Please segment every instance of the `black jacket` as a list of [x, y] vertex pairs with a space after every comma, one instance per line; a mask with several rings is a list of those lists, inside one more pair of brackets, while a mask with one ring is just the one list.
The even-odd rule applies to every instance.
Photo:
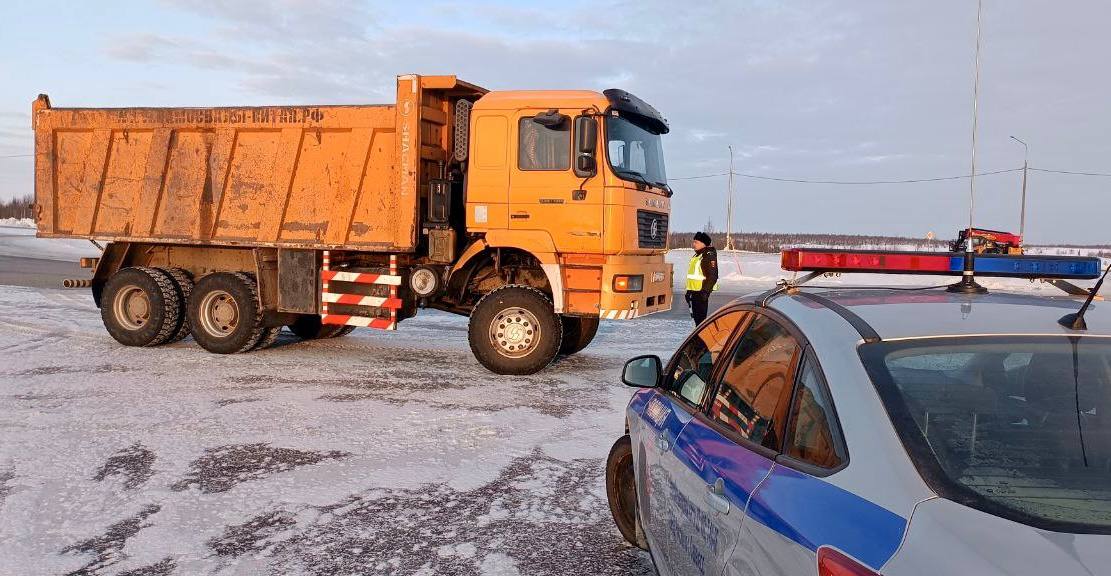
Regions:
[[702, 272], [705, 277], [700, 292], [708, 297], [712, 292], [719, 279], [718, 272], [718, 266], [716, 249], [711, 246], [707, 246], [695, 253], [702, 255], [701, 266]]

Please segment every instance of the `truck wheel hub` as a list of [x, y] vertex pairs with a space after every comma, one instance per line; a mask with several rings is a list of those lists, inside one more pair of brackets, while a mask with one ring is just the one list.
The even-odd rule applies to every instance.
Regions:
[[150, 305], [149, 298], [145, 291], [137, 286], [129, 285], [119, 292], [114, 303], [115, 316], [127, 330], [137, 330], [148, 324], [150, 317]]
[[234, 332], [238, 324], [239, 316], [238, 307], [234, 299], [229, 293], [222, 291], [214, 291], [206, 294], [200, 306], [201, 314], [201, 323], [204, 329], [210, 334], [221, 337], [227, 336]]
[[499, 353], [509, 358], [518, 358], [528, 355], [540, 341], [540, 327], [536, 316], [527, 310], [515, 307], [501, 311], [492, 321], [490, 327], [490, 340]]

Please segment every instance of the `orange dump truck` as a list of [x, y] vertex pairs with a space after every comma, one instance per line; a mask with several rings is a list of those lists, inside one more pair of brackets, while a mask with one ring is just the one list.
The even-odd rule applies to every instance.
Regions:
[[625, 91], [489, 91], [451, 76], [399, 76], [396, 103], [387, 105], [220, 108], [53, 108], [45, 95], [34, 101], [36, 219], [39, 237], [84, 238], [105, 243], [102, 256], [81, 263], [93, 269], [92, 290], [109, 334], [125, 345], [153, 346], [192, 336], [204, 349], [219, 353], [245, 352], [270, 345], [286, 325], [301, 338], [335, 337], [359, 327], [392, 329], [424, 307], [469, 315], [469, 343], [479, 363], [499, 374], [538, 372], [558, 354], [572, 354], [590, 344], [601, 318], [626, 320], [671, 308], [672, 269], [664, 260], [670, 204], [661, 145], [668, 124], [655, 109]]

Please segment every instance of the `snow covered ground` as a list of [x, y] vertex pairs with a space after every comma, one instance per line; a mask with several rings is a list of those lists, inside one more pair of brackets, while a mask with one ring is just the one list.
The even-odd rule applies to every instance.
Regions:
[[[271, 350], [232, 356], [209, 355], [190, 340], [155, 349], [121, 347], [106, 334], [88, 292], [0, 286], [0, 574], [334, 574], [637, 575], [653, 573], [647, 557], [623, 543], [611, 520], [604, 491], [604, 458], [623, 428], [622, 410], [632, 391], [618, 383], [618, 372], [625, 359], [643, 353], [671, 354], [691, 327], [684, 318], [651, 316], [632, 322], [606, 322], [591, 347], [532, 377], [498, 377], [479, 367], [466, 344], [466, 318], [426, 311], [394, 333], [360, 330], [345, 338], [300, 343], [287, 332]], [[724, 293], [764, 290], [788, 274], [779, 269], [777, 254], [721, 253]], [[96, 253], [87, 243], [36, 239], [27, 228], [0, 227], [0, 255], [71, 259]], [[930, 284], [948, 280], [928, 277], [848, 276], [821, 280], [828, 284]], [[1054, 290], [1022, 281], [983, 279], [988, 286], [1016, 290]], [[667, 257], [676, 264], [679, 287], [690, 251], [676, 250]]]
[[87, 240], [36, 238], [33, 224], [27, 225], [28, 220], [2, 219], [0, 223], [0, 256], [11, 256], [52, 260], [75, 261], [82, 257], [94, 257], [99, 256], [100, 250]]
[[341, 339], [300, 343], [286, 333], [274, 349], [245, 355], [216, 356], [187, 341], [155, 349], [123, 348], [106, 335], [87, 293], [4, 286], [0, 296], [0, 574], [170, 574], [246, 574], [650, 574], [648, 558], [624, 544], [612, 523], [604, 491], [604, 457], [623, 428], [622, 409], [631, 392], [616, 379], [622, 361], [641, 352], [670, 353], [689, 329], [685, 322], [645, 318], [635, 323], [605, 323], [593, 346], [533, 377], [499, 377], [480, 368], [466, 347], [466, 319], [439, 313], [422, 314], [395, 334], [361, 330]]

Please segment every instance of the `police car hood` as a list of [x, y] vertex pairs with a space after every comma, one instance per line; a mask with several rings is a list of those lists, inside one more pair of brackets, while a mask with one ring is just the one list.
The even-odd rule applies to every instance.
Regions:
[[974, 574], [978, 576], [1090, 576], [1106, 574], [1111, 562], [1111, 535], [1062, 533], [1043, 530], [988, 514], [945, 499], [935, 498], [918, 504], [913, 512], [903, 545], [883, 570], [883, 574], [891, 576], [935, 576], [939, 574]]

